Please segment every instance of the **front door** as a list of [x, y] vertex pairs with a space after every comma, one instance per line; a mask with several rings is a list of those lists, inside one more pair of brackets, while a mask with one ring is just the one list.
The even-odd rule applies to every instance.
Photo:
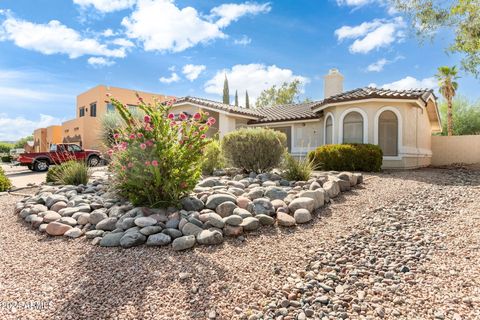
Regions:
[[271, 129], [284, 133], [286, 135], [287, 139], [286, 141], [287, 145], [288, 152], [291, 152], [291, 129], [293, 128], [289, 127], [275, 127]]

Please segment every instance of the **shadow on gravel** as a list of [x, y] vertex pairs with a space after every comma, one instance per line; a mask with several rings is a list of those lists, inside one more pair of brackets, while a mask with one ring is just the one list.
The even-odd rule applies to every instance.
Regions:
[[[215, 309], [214, 303], [219, 300], [213, 293], [212, 283], [227, 276], [225, 270], [220, 266], [207, 259], [203, 259], [196, 250], [184, 252], [173, 252], [170, 247], [157, 248], [143, 246], [129, 249], [94, 247], [82, 255], [74, 270], [78, 277], [74, 279], [58, 279], [62, 284], [53, 301], [54, 309], [51, 318], [68, 319], [153, 319], [192, 318], [206, 319], [209, 311]], [[178, 305], [182, 305], [182, 310], [175, 310], [175, 306], [171, 305], [173, 301]], [[180, 273], [189, 274], [184, 279], [180, 279]], [[222, 246], [217, 246], [215, 250], [222, 250]], [[170, 309], [170, 313], [161, 313], [166, 311]]]

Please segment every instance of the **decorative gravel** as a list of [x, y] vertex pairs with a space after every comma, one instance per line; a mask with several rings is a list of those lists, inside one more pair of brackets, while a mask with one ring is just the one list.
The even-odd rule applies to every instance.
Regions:
[[128, 249], [94, 246], [86, 238], [48, 237], [30, 228], [19, 216], [12, 213], [12, 205], [23, 197], [8, 195], [0, 197], [0, 319], [203, 319], [268, 318], [289, 319], [384, 318], [455, 319], [479, 319], [480, 276], [479, 231], [480, 221], [480, 171], [426, 169], [415, 171], [365, 175], [364, 184], [336, 197], [331, 204], [322, 207], [311, 222], [287, 228], [267, 226], [248, 232], [239, 237], [227, 239], [217, 246], [198, 245], [186, 252], [177, 252], [168, 246], [135, 246]]

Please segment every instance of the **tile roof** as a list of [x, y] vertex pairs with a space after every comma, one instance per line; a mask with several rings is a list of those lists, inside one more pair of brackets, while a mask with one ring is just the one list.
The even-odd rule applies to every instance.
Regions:
[[319, 104], [318, 100], [317, 102], [309, 102], [297, 104], [290, 104], [270, 107], [259, 109], [255, 109], [261, 118], [259, 120], [248, 122], [252, 124], [257, 123], [279, 122], [284, 121], [305, 120], [310, 119], [314, 119], [320, 116], [312, 111], [312, 107]]
[[429, 96], [433, 94], [433, 90], [425, 89], [403, 90], [397, 90], [387, 89], [368, 87], [364, 87], [341, 93], [337, 95], [332, 96], [325, 99], [317, 106], [322, 106], [328, 104], [340, 102], [356, 101], [359, 100], [376, 98], [393, 99], [422, 99], [425, 103]]
[[259, 117], [259, 114], [253, 109], [249, 109], [242, 107], [238, 107], [207, 99], [188, 96], [184, 97], [178, 98], [174, 104], [179, 104], [185, 102], [189, 102], [220, 110], [225, 111], [236, 114], [244, 115], [248, 116]]

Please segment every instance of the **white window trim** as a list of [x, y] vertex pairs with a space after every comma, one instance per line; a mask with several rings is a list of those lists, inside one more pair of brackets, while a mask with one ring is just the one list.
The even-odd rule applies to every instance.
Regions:
[[384, 156], [383, 159], [386, 160], [403, 160], [403, 120], [400, 112], [397, 107], [385, 106], [378, 110], [375, 116], [374, 129], [374, 144], [378, 146], [379, 140], [378, 136], [379, 132], [379, 118], [381, 114], [385, 111], [392, 111], [396, 115], [397, 119], [397, 125], [398, 129], [397, 136], [398, 134], [397, 149], [397, 156]]
[[344, 119], [349, 113], [353, 112], [357, 112], [362, 116], [363, 120], [363, 142], [364, 144], [368, 143], [368, 116], [366, 112], [360, 108], [354, 107], [355, 108], [350, 108], [346, 110], [341, 114], [339, 122], [339, 137], [338, 142], [339, 144], [343, 144], [343, 135]]
[[332, 144], [335, 144], [335, 119], [334, 115], [330, 112], [328, 112], [325, 117], [324, 122], [324, 132], [323, 141], [323, 145], [326, 145], [326, 123], [328, 118], [331, 117], [332, 119]]

